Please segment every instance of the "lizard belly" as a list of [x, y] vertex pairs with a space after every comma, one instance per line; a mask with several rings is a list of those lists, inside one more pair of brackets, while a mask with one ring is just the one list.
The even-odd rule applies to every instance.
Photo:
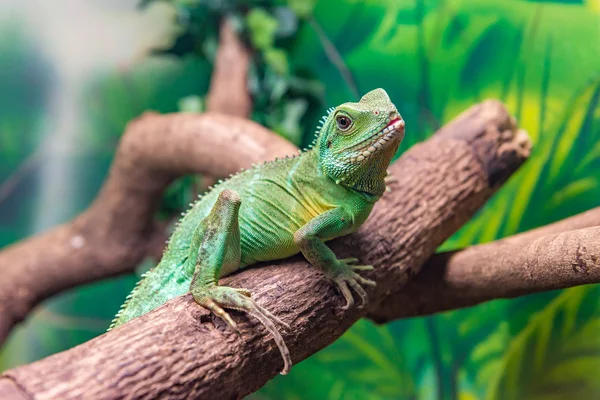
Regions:
[[309, 203], [296, 193], [272, 182], [261, 182], [252, 188], [251, 193], [243, 193], [239, 216], [241, 251], [241, 267], [263, 261], [267, 261], [287, 258], [300, 252], [299, 248], [294, 241], [294, 233], [311, 219], [325, 211], [327, 207], [313, 202]]

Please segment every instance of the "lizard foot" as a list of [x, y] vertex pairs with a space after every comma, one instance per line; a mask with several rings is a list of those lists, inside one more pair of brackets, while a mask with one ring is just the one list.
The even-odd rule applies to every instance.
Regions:
[[280, 374], [286, 375], [291, 369], [292, 363], [289, 351], [284, 341], [275, 324], [276, 323], [288, 329], [289, 325], [258, 304], [251, 298], [249, 290], [222, 286], [212, 285], [207, 287], [202, 287], [192, 290], [192, 294], [196, 302], [200, 305], [208, 309], [227, 323], [227, 325], [240, 336], [240, 332], [235, 322], [224, 308], [226, 308], [244, 311], [258, 319], [261, 323], [273, 337], [283, 359], [284, 367]]
[[390, 183], [394, 183], [398, 181], [396, 177], [388, 170], [387, 172], [387, 176], [384, 179], [384, 181], [386, 185], [386, 192], [391, 192], [392, 190], [391, 186], [389, 186]]
[[337, 260], [338, 265], [332, 277], [331, 278], [340, 290], [346, 301], [346, 305], [341, 308], [345, 310], [348, 309], [354, 305], [354, 299], [350, 289], [351, 287], [357, 293], [361, 300], [359, 308], [363, 308], [367, 304], [368, 300], [367, 295], [362, 285], [371, 286], [376, 286], [376, 282], [365, 278], [358, 274], [357, 271], [366, 271], [373, 270], [373, 266], [369, 265], [351, 265], [359, 261], [355, 258], [348, 258]]

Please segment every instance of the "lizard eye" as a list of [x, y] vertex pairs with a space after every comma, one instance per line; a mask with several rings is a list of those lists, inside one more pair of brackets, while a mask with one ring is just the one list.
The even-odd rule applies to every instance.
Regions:
[[352, 123], [351, 119], [348, 117], [344, 115], [340, 115], [336, 117], [336, 119], [337, 127], [342, 131], [346, 131], [351, 127]]

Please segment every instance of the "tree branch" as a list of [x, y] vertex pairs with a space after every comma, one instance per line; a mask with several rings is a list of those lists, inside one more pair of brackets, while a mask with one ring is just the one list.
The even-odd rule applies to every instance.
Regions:
[[522, 295], [600, 282], [600, 207], [559, 222], [491, 243], [470, 247], [464, 250], [435, 255], [403, 290], [395, 292], [385, 304], [368, 317], [379, 323], [385, 323], [395, 319], [425, 315], [447, 310], [472, 306], [488, 300], [517, 297]]
[[[299, 256], [246, 271], [224, 279], [222, 283], [250, 289], [258, 302], [291, 325], [291, 331], [282, 333], [296, 363], [331, 343], [367, 312], [378, 308], [412, 276], [446, 238], [467, 221], [529, 154], [529, 143], [525, 134], [517, 130], [503, 106], [496, 101], [487, 101], [471, 109], [426, 142], [412, 148], [390, 168], [398, 180], [378, 204], [360, 231], [332, 242], [332, 247], [339, 257], [356, 256], [363, 262], [375, 265], [375, 270], [364, 275], [378, 282], [378, 287], [367, 290], [371, 301], [368, 309], [341, 310], [343, 299], [326, 279]], [[173, 300], [161, 307], [87, 343], [23, 367], [7, 371], [0, 380], [0, 387], [12, 387], [14, 394], [6, 391], [5, 398], [12, 399], [24, 392], [37, 398], [75, 398], [85, 393], [85, 398], [239, 398], [257, 389], [281, 370], [281, 358], [276, 346], [260, 324], [242, 314], [235, 315], [242, 333], [239, 338], [219, 320], [200, 307], [187, 295]]]
[[[219, 43], [215, 60], [215, 64], [207, 96], [206, 111], [241, 117], [248, 118], [252, 109], [252, 100], [247, 85], [247, 77], [250, 61], [250, 54], [234, 30], [231, 21], [224, 19], [220, 24]], [[162, 256], [168, 235], [165, 224], [159, 223], [153, 227], [154, 232], [149, 239], [146, 249], [147, 255], [158, 262]], [[206, 174], [202, 174], [202, 188], [194, 187], [196, 194], [202, 193], [215, 184], [217, 180], [216, 176], [227, 176], [222, 172], [213, 176]]]
[[250, 60], [250, 54], [234, 30], [231, 21], [224, 19], [221, 24], [219, 38], [219, 45], [215, 62], [216, 67], [213, 72], [207, 102], [207, 110], [215, 110], [232, 115], [243, 117], [249, 117], [252, 107], [252, 100], [247, 87], [247, 76]]
[[14, 324], [24, 319], [34, 306], [41, 301], [66, 289], [99, 279], [132, 271], [145, 256], [161, 254], [165, 239], [164, 224], [156, 224], [153, 219], [163, 191], [174, 178], [190, 173], [200, 173], [210, 176], [226, 176], [256, 163], [295, 152], [296, 147], [258, 124], [236, 117], [246, 117], [251, 109], [251, 101], [246, 85], [249, 56], [228, 23], [224, 22], [221, 28], [221, 39], [211, 83], [208, 104], [209, 113], [201, 115], [191, 114], [162, 115], [147, 113], [129, 124], [122, 138], [108, 178], [93, 204], [73, 221], [4, 249], [0, 253], [0, 265], [3, 269], [3, 278], [0, 282], [0, 345], [4, 342]]
[[[244, 119], [207, 113], [202, 115], [184, 114], [159, 115], [147, 114], [129, 124], [118, 149], [115, 160], [106, 182], [90, 207], [71, 222], [3, 249], [0, 256], [3, 278], [0, 282], [0, 342], [4, 340], [13, 325], [23, 319], [40, 301], [69, 288], [99, 279], [131, 271], [144, 257], [148, 240], [153, 230], [153, 220], [162, 192], [174, 178], [189, 173], [205, 173], [215, 176], [236, 172], [252, 163], [295, 152], [295, 147], [259, 125]], [[226, 152], [230, 157], [222, 157]]]

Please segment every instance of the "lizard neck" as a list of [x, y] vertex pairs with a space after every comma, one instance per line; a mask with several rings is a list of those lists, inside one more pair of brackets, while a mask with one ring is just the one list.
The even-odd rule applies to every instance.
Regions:
[[385, 178], [387, 175], [387, 170], [388, 164], [380, 160], [381, 162], [366, 165], [358, 169], [341, 180], [340, 184], [362, 194], [366, 197], [371, 198], [375, 201], [381, 197], [385, 191]]
[[385, 179], [390, 161], [398, 147], [399, 143], [381, 152], [379, 157], [375, 158], [370, 162], [366, 164], [357, 165], [346, 163], [343, 165], [338, 161], [330, 157], [324, 156], [317, 151], [314, 152], [322, 171], [337, 184], [341, 185], [360, 194], [371, 201], [376, 201], [384, 194], [386, 185]]
[[[382, 185], [381, 193], [373, 191], [369, 191], [367, 187], [360, 184], [360, 182], [356, 185], [351, 185], [344, 182], [339, 182], [327, 173], [326, 169], [321, 162], [319, 154], [315, 149], [305, 151], [301, 154], [297, 163], [291, 167], [291, 173], [296, 174], [300, 173], [301, 177], [310, 176], [309, 180], [305, 181], [305, 184], [309, 185], [313, 188], [320, 188], [327, 192], [328, 185], [332, 185], [337, 186], [361, 198], [368, 203], [375, 203], [381, 196], [385, 190], [385, 184], [384, 179], [388, 172], [384, 167], [383, 176], [381, 179]], [[338, 195], [342, 192], [337, 191]]]

